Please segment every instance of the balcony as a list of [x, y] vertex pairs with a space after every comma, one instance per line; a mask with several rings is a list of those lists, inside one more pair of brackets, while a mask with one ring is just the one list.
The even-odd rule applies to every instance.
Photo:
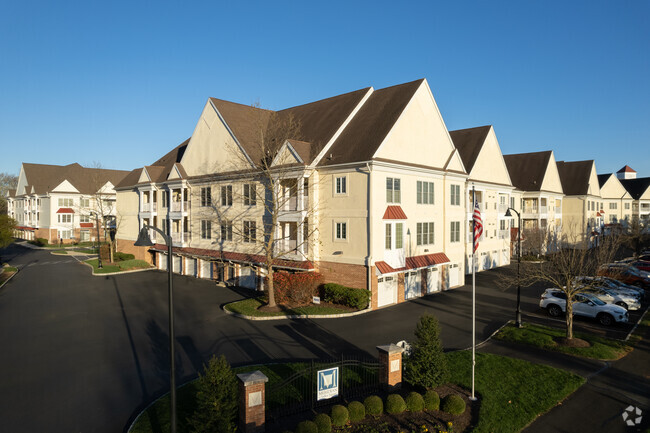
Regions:
[[[473, 243], [473, 235], [472, 230], [469, 230], [467, 234], [467, 243]], [[479, 242], [483, 241], [485, 236], [485, 228], [479, 239]]]
[[499, 230], [498, 233], [498, 238], [504, 240], [509, 240], [511, 236], [510, 234], [510, 230]]
[[498, 206], [498, 211], [500, 214], [504, 214], [510, 206], [506, 203], [499, 203]]
[[181, 246], [190, 242], [191, 240], [191, 233], [189, 232], [172, 232], [171, 236], [172, 240], [172, 244], [176, 246]]
[[172, 201], [171, 203], [171, 207], [170, 211], [172, 212], [176, 212], [187, 211], [190, 209], [190, 202], [188, 201], [180, 202], [182, 201]]
[[145, 213], [155, 213], [157, 210], [157, 202], [151, 202], [147, 203], [142, 204], [140, 212]]

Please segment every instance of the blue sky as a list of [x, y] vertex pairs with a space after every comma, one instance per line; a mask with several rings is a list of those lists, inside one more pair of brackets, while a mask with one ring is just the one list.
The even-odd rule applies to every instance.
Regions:
[[443, 2], [282, 2], [78, 1], [36, 2], [27, 0], [2, 3], [0, 13], [0, 172], [18, 173], [21, 162], [60, 164], [100, 162], [104, 167], [129, 170], [152, 162], [191, 135], [204, 103], [210, 96], [246, 104], [258, 102], [265, 108], [281, 109], [369, 86], [380, 88], [426, 77], [449, 130], [493, 124], [504, 154], [553, 149], [558, 160], [595, 159], [599, 173], [614, 172], [627, 163], [642, 176], [650, 176], [650, 1]]

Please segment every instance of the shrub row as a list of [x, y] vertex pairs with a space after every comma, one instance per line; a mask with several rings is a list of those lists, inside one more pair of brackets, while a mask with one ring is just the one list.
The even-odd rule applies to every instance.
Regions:
[[304, 305], [308, 304], [312, 301], [312, 297], [318, 295], [318, 288], [322, 280], [321, 274], [314, 272], [301, 272], [297, 273], [281, 272], [274, 272], [273, 278], [275, 299], [277, 303], [284, 304], [290, 303], [296, 305]]
[[349, 307], [359, 309], [364, 309], [368, 306], [370, 298], [370, 292], [364, 289], [357, 289], [348, 287], [333, 283], [324, 284], [323, 293], [324, 301], [348, 306]]
[[134, 260], [136, 257], [132, 254], [124, 253], [120, 252], [116, 252], [113, 254], [113, 258], [115, 262], [120, 261]]

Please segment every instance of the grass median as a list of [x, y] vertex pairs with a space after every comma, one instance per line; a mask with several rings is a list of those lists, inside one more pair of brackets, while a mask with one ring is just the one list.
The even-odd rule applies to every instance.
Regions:
[[148, 263], [142, 260], [127, 260], [119, 262], [111, 263], [102, 262], [102, 269], [98, 268], [98, 259], [92, 259], [84, 262], [93, 267], [93, 274], [105, 274], [128, 271], [131, 270], [146, 269], [152, 267]]
[[559, 352], [571, 355], [600, 360], [616, 360], [621, 358], [631, 351], [632, 347], [624, 342], [582, 333], [574, 333], [574, 337], [585, 341], [590, 345], [587, 347], [574, 347], [560, 343], [566, 335], [566, 330], [526, 323], [522, 328], [518, 328], [513, 325], [508, 325], [496, 334], [494, 338], [498, 340], [524, 344], [547, 350]]
[[311, 305], [289, 308], [284, 308], [280, 311], [274, 312], [267, 312], [261, 311], [258, 309], [266, 303], [263, 299], [259, 298], [250, 298], [228, 304], [224, 307], [227, 311], [253, 317], [279, 317], [293, 315], [323, 315], [344, 314], [358, 311], [345, 307], [341, 307], [330, 304], [324, 305]]

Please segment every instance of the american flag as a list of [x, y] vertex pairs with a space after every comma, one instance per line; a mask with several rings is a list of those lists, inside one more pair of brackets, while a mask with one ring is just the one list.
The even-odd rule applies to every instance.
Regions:
[[474, 231], [473, 235], [474, 241], [474, 253], [478, 249], [479, 243], [479, 239], [483, 232], [483, 228], [481, 215], [478, 202], [475, 198], [475, 202], [473, 215]]

